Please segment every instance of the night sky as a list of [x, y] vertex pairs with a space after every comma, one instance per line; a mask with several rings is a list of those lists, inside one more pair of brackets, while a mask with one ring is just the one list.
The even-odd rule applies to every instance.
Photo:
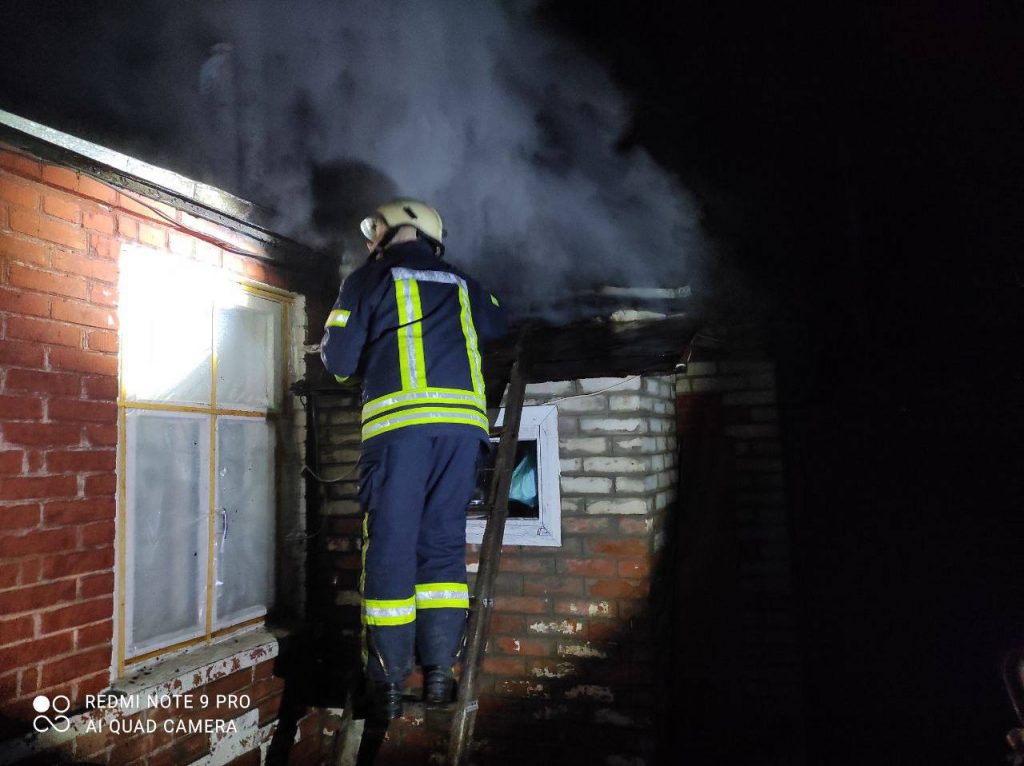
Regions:
[[[710, 2], [602, 3], [562, 0], [541, 6], [537, 21], [572, 39], [606, 67], [633, 104], [633, 115], [620, 145], [644, 147], [695, 194], [703, 225], [720, 249], [709, 279], [722, 293], [712, 312], [723, 321], [757, 326], [778, 366], [793, 519], [794, 561], [803, 667], [809, 764], [977, 764], [1002, 762], [1004, 733], [1015, 723], [999, 675], [1002, 652], [1024, 644], [1024, 585], [1020, 549], [1024, 534], [1024, 398], [1021, 332], [1024, 322], [1024, 6], [1013, 2], [867, 3], [822, 4]], [[90, 22], [88, 4], [6, 3], [2, 17], [20, 32], [6, 35], [0, 58], [0, 107], [64, 129], [135, 145], [159, 146], [160, 130], [130, 122], [124, 110], [75, 97], [70, 90], [86, 74], [89, 45], [100, 39]], [[127, 45], [119, 52], [128, 104], [150, 52]]]

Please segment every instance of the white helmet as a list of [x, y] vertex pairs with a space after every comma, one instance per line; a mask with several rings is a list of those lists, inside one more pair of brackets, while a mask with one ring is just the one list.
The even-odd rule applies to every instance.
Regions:
[[[409, 199], [400, 199], [380, 205], [372, 215], [363, 219], [360, 225], [361, 232], [368, 242], [374, 242], [380, 237], [382, 228], [391, 235], [403, 226], [411, 226], [438, 249], [438, 254], [442, 253], [444, 248], [443, 244], [444, 232], [442, 220], [436, 209], [420, 201]], [[385, 235], [378, 247], [386, 246], [391, 236]]]

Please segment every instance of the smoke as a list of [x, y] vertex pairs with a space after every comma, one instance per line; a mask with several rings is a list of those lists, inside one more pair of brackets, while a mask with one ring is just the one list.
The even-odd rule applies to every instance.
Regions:
[[356, 222], [387, 196], [405, 195], [428, 200], [442, 212], [448, 233], [448, 257], [525, 311], [551, 305], [571, 294], [601, 284], [674, 287], [698, 281], [708, 248], [700, 231], [697, 207], [691, 195], [640, 147], [618, 147], [630, 120], [629, 102], [598, 65], [538, 22], [532, 2], [375, 0], [223, 0], [170, 4], [153, 11], [164, 19], [147, 75], [162, 88], [159, 104], [147, 104], [145, 118], [178, 141], [177, 153], [192, 166], [208, 168], [208, 180], [275, 209], [279, 232], [347, 255], [346, 268], [365, 252], [357, 240]]

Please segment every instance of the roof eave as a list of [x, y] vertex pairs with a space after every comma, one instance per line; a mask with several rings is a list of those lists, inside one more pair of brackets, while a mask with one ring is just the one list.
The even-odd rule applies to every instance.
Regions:
[[271, 230], [272, 213], [259, 205], [207, 184], [193, 180], [174, 172], [0, 109], [0, 142], [28, 152], [42, 159], [63, 165], [117, 187], [139, 194], [216, 223], [259, 242], [264, 252], [259, 258], [286, 268], [304, 268], [314, 265], [315, 253], [306, 246]]

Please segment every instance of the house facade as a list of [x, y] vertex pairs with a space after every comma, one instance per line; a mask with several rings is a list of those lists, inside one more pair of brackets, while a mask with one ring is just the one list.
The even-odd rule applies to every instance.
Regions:
[[[275, 731], [285, 682], [273, 672], [285, 631], [266, 627], [292, 625], [302, 618], [303, 546], [292, 543], [304, 523], [301, 469], [305, 422], [286, 386], [305, 372], [307, 264], [301, 251], [253, 224], [245, 202], [137, 161], [23, 121], [5, 127], [0, 154], [0, 314], [2, 318], [0, 419], [0, 763], [24, 760], [129, 763], [227, 763], [244, 754], [266, 752]], [[319, 750], [319, 713], [294, 723], [294, 759]]]
[[[0, 763], [218, 764], [351, 762], [362, 730], [352, 715], [358, 651], [361, 524], [354, 477], [359, 448], [357, 403], [353, 391], [311, 385], [322, 378], [315, 347], [338, 280], [334, 266], [272, 231], [263, 212], [248, 202], [145, 163], [5, 114], [0, 139]], [[768, 363], [698, 360], [684, 370], [548, 381], [526, 390], [535, 431], [519, 436], [536, 447], [540, 512], [509, 523], [484, 669], [472, 759], [479, 763], [521, 762], [525, 754], [573, 763], [650, 764], [664, 759], [681, 699], [695, 717], [713, 665], [704, 624], [747, 641], [742, 679], [724, 692], [773, 708], [772, 726], [797, 725], [793, 626], [780, 619], [790, 595], [784, 490], [772, 369]], [[447, 729], [444, 714], [413, 705], [382, 741], [377, 763], [421, 763], [439, 759]], [[685, 539], [703, 540], [699, 514], [680, 512], [687, 504], [736, 523], [725, 533], [726, 571], [681, 565], [696, 558]], [[694, 454], [713, 441], [729, 466], [710, 478]], [[728, 620], [698, 596], [728, 581]], [[471, 519], [467, 549], [471, 584], [480, 560]], [[711, 501], [694, 487], [727, 487], [728, 498]]]

